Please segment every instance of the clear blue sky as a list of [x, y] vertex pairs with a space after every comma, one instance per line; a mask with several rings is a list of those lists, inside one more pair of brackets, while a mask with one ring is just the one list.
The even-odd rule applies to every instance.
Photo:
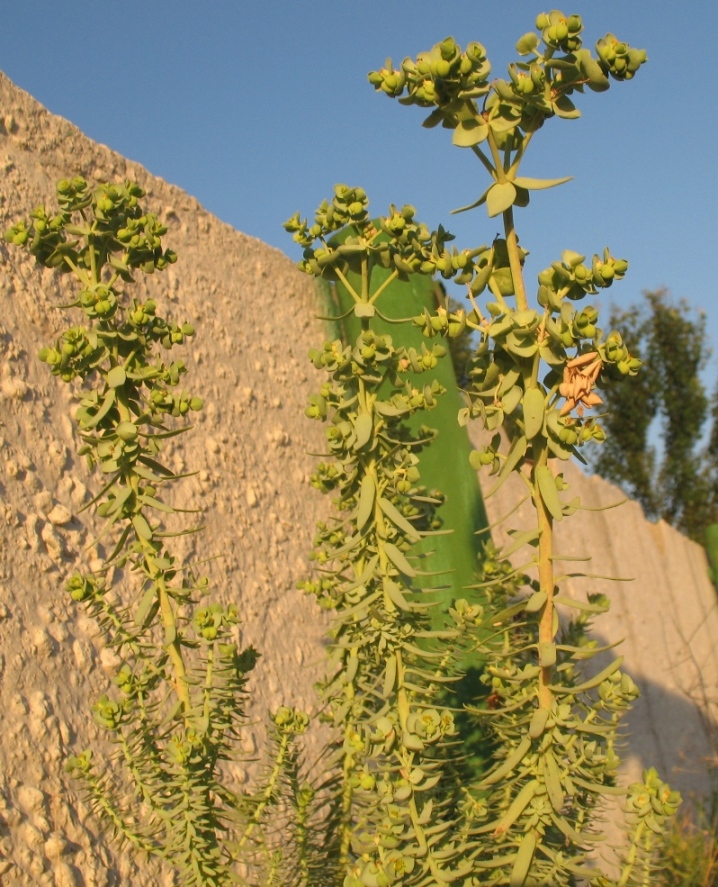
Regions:
[[[499, 228], [481, 209], [453, 218], [448, 211], [477, 197], [485, 188], [485, 172], [469, 152], [451, 146], [448, 132], [421, 128], [422, 110], [403, 107], [372, 90], [365, 75], [391, 55], [397, 62], [452, 34], [462, 46], [475, 39], [487, 46], [495, 73], [503, 77], [517, 38], [532, 28], [536, 13], [551, 8], [523, 0], [507, 3], [478, 0], [385, 0], [379, 3], [314, 0], [204, 0], [71, 0], [29, 0], [4, 6], [0, 32], [0, 66], [14, 82], [87, 133], [194, 195], [206, 208], [238, 229], [299, 257], [280, 224], [297, 209], [308, 216], [337, 181], [364, 186], [377, 213], [392, 203], [413, 203], [431, 228], [442, 222], [456, 234], [460, 248], [491, 241]], [[708, 314], [711, 342], [718, 343], [715, 272], [718, 139], [715, 45], [718, 38], [718, 4], [713, 0], [576, 0], [563, 11], [584, 16], [586, 45], [609, 31], [648, 51], [649, 60], [632, 83], [614, 84], [607, 94], [578, 96], [584, 115], [580, 121], [550, 120], [528, 153], [523, 173], [541, 177], [576, 176], [572, 183], [535, 195], [529, 208], [518, 212], [517, 227], [533, 274], [558, 258], [565, 247], [590, 254], [606, 246], [632, 263], [626, 280], [608, 292], [618, 302], [636, 301], [642, 290], [665, 286]], [[713, 361], [706, 377], [712, 387], [717, 371]]]

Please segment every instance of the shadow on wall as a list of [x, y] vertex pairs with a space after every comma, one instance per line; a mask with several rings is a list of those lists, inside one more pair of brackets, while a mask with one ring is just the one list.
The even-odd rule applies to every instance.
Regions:
[[[703, 693], [709, 698], [711, 688], [706, 686], [668, 688], [666, 685], [639, 674], [624, 663], [621, 669], [633, 678], [641, 694], [622, 721], [624, 744], [619, 753], [623, 760], [620, 783], [637, 781], [645, 768], [656, 767], [660, 777], [682, 793], [684, 800], [705, 796], [718, 789], [718, 784], [711, 774], [718, 764], [718, 728], [711, 718]], [[609, 652], [593, 659], [587, 672], [594, 673], [605, 667], [612, 657]], [[590, 635], [601, 646], [615, 641], [615, 637], [610, 640], [593, 630]], [[614, 649], [614, 655], [621, 655], [621, 645]]]

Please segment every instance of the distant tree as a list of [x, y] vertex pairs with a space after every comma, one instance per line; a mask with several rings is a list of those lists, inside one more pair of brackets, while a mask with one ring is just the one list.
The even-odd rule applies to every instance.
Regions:
[[[610, 316], [611, 326], [620, 332], [631, 353], [641, 358], [643, 365], [636, 379], [608, 380], [602, 392], [608, 414], [601, 420], [607, 432], [607, 439], [590, 463], [594, 471], [622, 487], [625, 492], [640, 502], [649, 518], [665, 520], [701, 544], [705, 544], [705, 527], [718, 521], [718, 397], [714, 397], [712, 405], [699, 376], [709, 356], [705, 316], [694, 312], [685, 300], [673, 301], [665, 289], [647, 293], [643, 302], [623, 310], [614, 307]], [[660, 447], [651, 442], [654, 419], [658, 421]], [[707, 445], [702, 443], [709, 420], [711, 424]]]

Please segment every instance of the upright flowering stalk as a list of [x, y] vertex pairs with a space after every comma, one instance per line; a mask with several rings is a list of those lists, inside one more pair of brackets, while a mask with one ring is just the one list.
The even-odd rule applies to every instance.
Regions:
[[[441, 686], [459, 675], [453, 662], [459, 631], [432, 629], [431, 610], [439, 605], [438, 594], [419, 593], [415, 580], [431, 569], [431, 559], [412, 551], [416, 542], [435, 533], [435, 510], [442, 500], [421, 487], [416, 455], [436, 434], [425, 426], [418, 434], [410, 430], [405, 419], [420, 411], [431, 410], [443, 392], [437, 382], [422, 384], [422, 376], [447, 353], [439, 341], [416, 348], [395, 347], [391, 337], [373, 330], [374, 318], [382, 317], [382, 296], [393, 281], [413, 273], [432, 273], [439, 261], [449, 276], [470, 278], [475, 252], [459, 253], [446, 247], [450, 237], [443, 229], [432, 233], [416, 221], [414, 207], [390, 208], [389, 215], [370, 221], [364, 190], [337, 185], [332, 201], [321, 204], [311, 225], [296, 216], [284, 225], [305, 249], [302, 270], [341, 281], [353, 300], [350, 310], [361, 322], [361, 331], [354, 342], [329, 341], [309, 355], [316, 368], [326, 372], [328, 379], [310, 399], [307, 416], [326, 423], [327, 453], [311, 480], [316, 488], [336, 494], [334, 519], [318, 527], [314, 555], [318, 574], [303, 586], [335, 614], [332, 642], [332, 674], [324, 689], [326, 710], [339, 736], [336, 751], [341, 776], [335, 797], [337, 877], [345, 886], [442, 883], [469, 876], [471, 865], [457, 804], [456, 774], [460, 765], [453, 713], [439, 704]], [[431, 321], [437, 330], [461, 331], [465, 325], [465, 312], [442, 313]]]
[[[69, 760], [68, 769], [81, 779], [95, 812], [121, 843], [165, 860], [187, 887], [215, 887], [232, 882], [236, 851], [227, 836], [230, 825], [239, 830], [244, 859], [250, 862], [258, 842], [248, 843], [266, 821], [265, 810], [278, 802], [282, 780], [291, 782], [296, 769], [291, 749], [294, 736], [304, 731], [306, 716], [283, 708], [273, 720], [274, 761], [267, 781], [256, 796], [242, 797], [227, 782], [220, 763], [235, 751], [243, 715], [246, 677], [257, 659], [254, 649], [240, 651], [231, 634], [238, 617], [237, 607], [207, 603], [208, 580], [181, 564], [168, 546], [168, 538], [197, 530], [167, 531], [162, 518], [176, 512], [162, 492], [178, 479], [161, 459], [163, 441], [189, 430], [180, 420], [201, 409], [203, 401], [180, 386], [187, 370], [183, 360], [164, 357], [195, 332], [189, 324], [174, 324], [160, 317], [155, 301], [127, 297], [134, 274], [161, 271], [177, 257], [161, 243], [167, 228], [139, 203], [145, 192], [131, 181], [92, 189], [81, 177], [57, 184], [58, 213], [51, 215], [42, 207], [4, 233], [7, 242], [29, 250], [41, 265], [72, 277], [78, 292], [69, 308], [81, 312], [82, 322], [67, 329], [38, 355], [62, 381], [74, 385], [80, 404], [74, 415], [82, 453], [101, 478], [95, 497], [87, 504], [104, 521], [99, 537], [110, 551], [99, 571], [72, 574], [66, 590], [97, 619], [106, 644], [119, 655], [113, 690], [94, 703], [93, 714], [113, 745], [110, 759], [98, 761], [89, 749]], [[112, 587], [121, 566], [130, 581]], [[288, 798], [297, 800], [290, 784]]]
[[[532, 139], [550, 117], [578, 118], [573, 97], [587, 88], [600, 93], [614, 80], [631, 80], [647, 57], [610, 34], [597, 43], [595, 56], [581, 44], [581, 17], [554, 11], [537, 17], [537, 32], [526, 33], [516, 45], [521, 59], [509, 66], [509, 79], [489, 79], [490, 67], [483, 45], [472, 42], [464, 52], [450, 37], [396, 69], [390, 64], [368, 76], [375, 88], [405, 103], [432, 109], [424, 125], [450, 128], [454, 144], [472, 151], [492, 178], [482, 196], [459, 212], [485, 204], [490, 217], [502, 217], [504, 232], [490, 247], [471, 253], [470, 269], [461, 276], [472, 308], [465, 320], [477, 335], [477, 347], [469, 368], [468, 404], [458, 417], [462, 423], [477, 417], [494, 436], [489, 444], [471, 456], [475, 466], [488, 466], [494, 477], [489, 496], [513, 473], [519, 473], [536, 514], [533, 528], [511, 534], [511, 542], [484, 564], [485, 588], [494, 604], [484, 613], [460, 600], [454, 609], [458, 627], [471, 623], [484, 632], [476, 646], [488, 660], [483, 680], [490, 686], [490, 705], [477, 706], [475, 714], [490, 725], [497, 741], [496, 764], [471, 789], [472, 884], [569, 884], [579, 877], [599, 877], [586, 863], [586, 850], [598, 839], [590, 812], [602, 795], [616, 792], [618, 719], [638, 693], [634, 683], [620, 671], [620, 658], [588, 677], [581, 675], [581, 665], [600, 651], [586, 636], [587, 619], [608, 607], [603, 597], [577, 601], [560, 593], [553, 527], [580, 508], [580, 500], [566, 498], [567, 483], [552, 461], [581, 457], [580, 446], [606, 437], [595, 411], [603, 403], [597, 388], [638, 371], [641, 362], [631, 356], [618, 333], [601, 331], [596, 307], [576, 305], [624, 276], [628, 263], [606, 250], [589, 261], [571, 249], [539, 275], [535, 304], [530, 302], [523, 272], [524, 249], [519, 245], [513, 208], [527, 206], [532, 192], [561, 184], [568, 179], [544, 180], [520, 176], [520, 167]], [[680, 801], [653, 773], [647, 773], [645, 787], [631, 789], [629, 801], [633, 823], [631, 847], [619, 883], [649, 883], [651, 839]], [[453, 331], [428, 315], [417, 319], [429, 341]], [[579, 620], [561, 625], [559, 606], [579, 612]], [[507, 560], [527, 548], [532, 552], [516, 568]], [[482, 310], [478, 297], [489, 294]]]

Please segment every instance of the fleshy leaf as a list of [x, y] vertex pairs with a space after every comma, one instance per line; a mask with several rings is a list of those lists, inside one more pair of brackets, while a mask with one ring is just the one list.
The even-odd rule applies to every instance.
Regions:
[[451, 209], [451, 214], [456, 214], [474, 209], [482, 205], [486, 202], [487, 198], [489, 192], [493, 186], [490, 186], [478, 200], [471, 204], [452, 210]]
[[559, 498], [555, 479], [553, 473], [549, 467], [545, 466], [537, 466], [535, 470], [535, 475], [541, 497], [548, 510], [554, 519], [559, 522], [563, 517], [562, 505]]
[[486, 139], [488, 135], [489, 129], [488, 125], [482, 120], [472, 119], [461, 120], [454, 130], [452, 141], [455, 146], [462, 147], [471, 147], [480, 143]]
[[501, 214], [512, 206], [517, 195], [516, 188], [513, 183], [508, 182], [498, 182], [491, 186], [486, 196], [487, 209], [489, 217], [494, 217]]
[[571, 176], [554, 179], [542, 179], [527, 177], [517, 177], [512, 181], [516, 187], [528, 190], [542, 190], [558, 186], [573, 179]]
[[543, 426], [545, 409], [545, 397], [540, 388], [530, 388], [525, 392], [523, 400], [523, 408], [524, 428], [527, 439], [530, 440], [540, 432]]

